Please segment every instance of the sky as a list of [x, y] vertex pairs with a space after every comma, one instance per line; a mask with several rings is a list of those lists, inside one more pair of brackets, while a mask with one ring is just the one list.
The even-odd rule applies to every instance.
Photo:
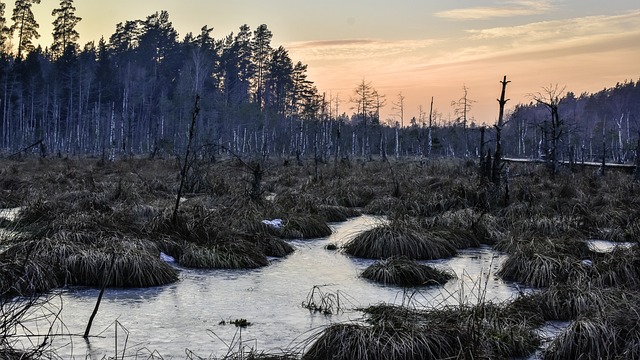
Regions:
[[[371, 0], [245, 0], [241, 1], [217, 0], [76, 0], [77, 15], [84, 19], [78, 24], [81, 44], [104, 37], [108, 39], [120, 21], [143, 19], [159, 10], [167, 10], [174, 26], [182, 38], [188, 32], [198, 33], [203, 25], [214, 27], [213, 36], [220, 39], [247, 23], [253, 29], [264, 23], [273, 33], [272, 47], [285, 46], [293, 60], [308, 64], [308, 76], [328, 98], [339, 98], [339, 112], [352, 113], [354, 89], [364, 80], [386, 97], [386, 105], [382, 110], [382, 120], [400, 120], [394, 107], [401, 93], [404, 97], [404, 123], [408, 124], [411, 117], [418, 117], [420, 105], [428, 115], [431, 98], [434, 97], [434, 108], [445, 120], [456, 118], [452, 101], [461, 99], [465, 86], [472, 104], [468, 117], [477, 123], [494, 124], [497, 119], [501, 81], [505, 75], [510, 82], [507, 87], [507, 111], [519, 103], [528, 103], [533, 95], [555, 84], [578, 95], [584, 92], [592, 93], [625, 81], [640, 79], [640, 3], [636, 0], [514, 0], [508, 1], [486, 0], [397, 0], [393, 1]], [[33, 8], [42, 35], [38, 42], [45, 46], [51, 44], [51, 10], [60, 5], [58, 0], [45, 0]], [[5, 17], [10, 18], [14, 2], [8, 1]]]

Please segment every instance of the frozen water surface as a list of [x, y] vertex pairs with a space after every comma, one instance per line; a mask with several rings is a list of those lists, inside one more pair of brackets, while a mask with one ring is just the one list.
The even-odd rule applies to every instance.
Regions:
[[[241, 336], [243, 345], [265, 351], [288, 348], [330, 323], [354, 320], [361, 317], [361, 313], [352, 309], [383, 302], [400, 304], [407, 293], [400, 288], [375, 284], [357, 276], [374, 261], [352, 258], [338, 251], [325, 250], [324, 246], [330, 243], [342, 244], [356, 234], [374, 226], [382, 220], [371, 216], [361, 216], [333, 226], [334, 234], [327, 238], [293, 241], [297, 251], [285, 258], [273, 260], [270, 266], [255, 270], [203, 270], [181, 269], [180, 281], [166, 286], [144, 289], [107, 289], [90, 334], [99, 336], [90, 338], [89, 347], [80, 336], [57, 338], [55, 345], [63, 358], [100, 358], [120, 354], [125, 349], [127, 355], [146, 356], [153, 351], [165, 358], [185, 358], [187, 349], [202, 357], [225, 355], [231, 342]], [[424, 288], [412, 295], [417, 302], [426, 306], [439, 306], [461, 302], [476, 303], [478, 295], [486, 289], [486, 299], [500, 301], [512, 297], [517, 290], [515, 285], [504, 282], [494, 275], [506, 256], [495, 252], [488, 247], [460, 251], [456, 258], [427, 262], [436, 266], [453, 270], [459, 277], [443, 286]], [[62, 289], [61, 299], [63, 306], [60, 322], [67, 327], [56, 331], [82, 335], [100, 290], [81, 288]], [[341, 306], [347, 310], [330, 316], [311, 312], [301, 306], [315, 285], [324, 285], [321, 291], [340, 295]], [[236, 319], [246, 319], [252, 325], [241, 330], [227, 323]]]
[[617, 248], [629, 248], [633, 247], [637, 243], [629, 242], [614, 242], [603, 240], [597, 240], [593, 239], [591, 240], [587, 240], [585, 241], [591, 250], [597, 252], [603, 253], [610, 252]]

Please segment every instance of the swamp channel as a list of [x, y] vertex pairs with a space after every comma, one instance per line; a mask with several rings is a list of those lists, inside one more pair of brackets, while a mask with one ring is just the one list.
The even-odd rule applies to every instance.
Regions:
[[[494, 275], [507, 256], [486, 246], [460, 251], [454, 258], [422, 262], [439, 268], [453, 271], [457, 277], [445, 285], [406, 289], [378, 284], [360, 277], [360, 273], [375, 260], [356, 259], [338, 251], [326, 250], [325, 245], [334, 244], [339, 246], [354, 236], [384, 221], [381, 217], [363, 215], [341, 223], [332, 224], [333, 234], [325, 238], [291, 241], [297, 250], [285, 258], [273, 259], [268, 267], [251, 270], [199, 270], [180, 268], [180, 281], [170, 285], [140, 289], [107, 289], [92, 327], [92, 335], [86, 343], [80, 335], [55, 337], [54, 344], [57, 354], [64, 358], [94, 358], [130, 356], [177, 358], [193, 355], [208, 358], [223, 357], [230, 351], [256, 350], [274, 353], [299, 347], [303, 341], [332, 323], [358, 321], [363, 315], [357, 309], [380, 303], [387, 303], [435, 307], [463, 303], [476, 304], [483, 295], [486, 301], [502, 301], [515, 296], [521, 290], [516, 284], [505, 281]], [[62, 307], [57, 333], [82, 334], [95, 305], [100, 290], [82, 287], [67, 287], [58, 292], [59, 296], [51, 303]], [[324, 311], [314, 311], [304, 307], [311, 302], [320, 303], [331, 300]], [[247, 327], [234, 326], [245, 319]]]

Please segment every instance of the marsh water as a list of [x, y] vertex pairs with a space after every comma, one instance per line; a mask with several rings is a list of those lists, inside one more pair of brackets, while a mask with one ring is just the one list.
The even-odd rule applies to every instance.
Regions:
[[[190, 353], [203, 357], [224, 356], [230, 347], [237, 351], [240, 347], [271, 352], [296, 346], [325, 326], [335, 322], [355, 321], [363, 316], [356, 308], [384, 302], [400, 304], [409, 301], [425, 306], [439, 306], [461, 302], [476, 303], [479, 294], [486, 294], [486, 300], [502, 301], [511, 297], [519, 290], [515, 284], [506, 283], [494, 275], [506, 256], [485, 247], [461, 251], [455, 258], [425, 263], [454, 271], [459, 279], [450, 281], [444, 286], [429, 287], [405, 292], [402, 288], [378, 285], [358, 276], [373, 260], [354, 259], [338, 251], [325, 250], [325, 246], [330, 243], [341, 244], [360, 232], [375, 226], [381, 219], [370, 216], [361, 216], [332, 226], [334, 233], [328, 238], [292, 241], [297, 251], [285, 258], [272, 260], [270, 266], [254, 270], [205, 270], [181, 269], [179, 282], [165, 286], [142, 289], [107, 289], [92, 327], [90, 340], [86, 343], [79, 334], [83, 334], [100, 290], [84, 288], [64, 288], [52, 302], [62, 307], [59, 325], [53, 332], [77, 335], [57, 337], [54, 343], [57, 354], [65, 358], [102, 358], [106, 356], [140, 356], [147, 358], [151, 353], [167, 358], [184, 358]], [[340, 299], [340, 309], [334, 308], [331, 315], [310, 311], [302, 306], [315, 286], [316, 290]], [[245, 319], [252, 324], [245, 328], [238, 328], [228, 323], [237, 319]]]

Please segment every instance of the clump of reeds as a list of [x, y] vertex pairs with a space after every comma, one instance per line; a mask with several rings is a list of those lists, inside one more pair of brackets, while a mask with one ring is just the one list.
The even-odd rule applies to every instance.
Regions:
[[531, 232], [520, 233], [516, 231], [511, 231], [509, 236], [504, 237], [494, 245], [494, 249], [511, 254], [520, 253], [531, 255], [538, 253], [558, 257], [569, 256], [582, 259], [592, 256], [592, 253], [588, 245], [579, 237], [559, 236], [561, 237], [543, 237]]
[[491, 214], [478, 212], [469, 208], [453, 211], [447, 211], [428, 218], [422, 224], [429, 232], [450, 242], [458, 249], [463, 249], [471, 247], [477, 247], [481, 244], [493, 244], [505, 238], [504, 231], [497, 218]]
[[39, 293], [44, 293], [62, 285], [58, 275], [54, 270], [49, 263], [45, 262], [44, 263], [24, 257], [7, 259], [5, 256], [0, 256], [0, 298], [4, 296], [27, 296]]
[[586, 277], [589, 270], [589, 267], [583, 265], [580, 259], [568, 255], [564, 256], [557, 256], [560, 254], [542, 254], [521, 250], [510, 254], [508, 258], [502, 265], [497, 274], [504, 279], [535, 287], [547, 287], [555, 283], [565, 283], [581, 277]]
[[222, 269], [228, 269], [255, 268], [267, 266], [269, 263], [265, 255], [256, 249], [254, 245], [238, 238], [236, 242], [226, 241], [209, 245], [199, 245], [188, 243], [183, 250], [181, 255], [178, 259], [179, 264], [191, 268]]
[[285, 220], [281, 235], [286, 238], [298, 238], [302, 235], [301, 237], [306, 239], [315, 238], [326, 237], [332, 234], [332, 230], [322, 217], [311, 215], [293, 215]]
[[513, 301], [513, 306], [520, 309], [528, 309], [538, 313], [546, 320], [559, 320], [564, 321], [573, 320], [588, 314], [595, 314], [599, 312], [614, 301], [619, 296], [620, 292], [616, 289], [593, 286], [591, 282], [585, 281], [569, 284], [555, 284], [543, 290], [523, 295]]
[[339, 191], [336, 195], [337, 203], [342, 206], [354, 208], [360, 208], [364, 207], [375, 198], [375, 190], [365, 186], [364, 187], [350, 188], [344, 189], [343, 191]]
[[37, 199], [21, 208], [13, 222], [17, 227], [31, 229], [33, 225], [52, 221], [55, 217], [56, 211], [50, 202], [45, 202], [47, 201]]
[[639, 295], [637, 291], [631, 291], [624, 289], [593, 289], [599, 292], [597, 303], [576, 315], [578, 317], [552, 341], [550, 345], [543, 353], [543, 359], [635, 359], [640, 353], [640, 330], [638, 326], [640, 319]]
[[439, 227], [429, 228], [424, 230], [424, 233], [427, 238], [440, 239], [445, 243], [449, 244], [456, 249], [460, 249], [475, 248], [481, 245], [478, 238], [472, 230], [461, 228], [452, 227], [446, 228], [448, 227], [437, 226]]
[[160, 259], [158, 250], [152, 242], [123, 236], [109, 236], [101, 233], [95, 234], [84, 233], [58, 232], [49, 238], [33, 239], [18, 241], [0, 255], [0, 266], [5, 274], [3, 287], [13, 288], [15, 293], [42, 293], [63, 285], [102, 286], [107, 278], [112, 279], [105, 285], [115, 287], [146, 287], [167, 284], [178, 280], [177, 271], [172, 267]]
[[456, 276], [450, 272], [441, 270], [404, 257], [392, 257], [377, 262], [366, 268], [361, 275], [364, 278], [387, 285], [397, 285], [407, 287], [433, 285], [442, 285]]
[[601, 286], [612, 286], [619, 287], [636, 288], [640, 287], [640, 250], [637, 245], [631, 248], [616, 247], [614, 250], [608, 253], [594, 255], [594, 272], [597, 274], [594, 279], [595, 283]]
[[342, 206], [328, 205], [321, 205], [317, 207], [317, 213], [327, 222], [342, 222], [347, 220], [350, 218], [356, 217], [360, 215], [360, 211], [356, 209]]
[[403, 205], [403, 201], [395, 197], [383, 197], [372, 200], [363, 210], [364, 213], [374, 215], [388, 215], [394, 212], [397, 212], [401, 205]]
[[370, 360], [385, 359], [434, 359], [455, 356], [457, 345], [452, 343], [448, 343], [446, 338], [433, 329], [428, 330], [417, 327], [412, 328], [409, 324], [403, 329], [386, 329], [382, 327], [374, 327], [358, 324], [334, 324], [324, 330], [305, 353], [301, 359], [333, 359], [337, 360], [364, 359]]
[[319, 313], [326, 315], [336, 314], [344, 310], [341, 304], [340, 291], [333, 292], [327, 291], [323, 291], [324, 286], [316, 285], [315, 284], [308, 294], [306, 300], [302, 302], [302, 307], [307, 309], [312, 312]]
[[280, 236], [282, 232], [282, 229], [276, 228], [272, 226], [266, 224], [259, 220], [250, 220], [248, 219], [242, 222], [241, 226], [238, 227], [240, 231], [261, 236]]
[[51, 201], [56, 208], [64, 208], [69, 211], [79, 212], [94, 211], [102, 212], [111, 210], [110, 200], [105, 193], [86, 190], [79, 190], [77, 191], [63, 192], [54, 197]]
[[278, 257], [283, 257], [290, 254], [294, 252], [295, 250], [293, 246], [287, 242], [279, 238], [275, 237], [261, 237], [255, 241], [256, 245], [261, 252], [267, 256]]
[[343, 248], [347, 254], [357, 257], [375, 259], [383, 259], [395, 256], [403, 256], [411, 259], [420, 260], [426, 260], [446, 258], [456, 255], [456, 250], [453, 245], [438, 237], [430, 238], [411, 225], [401, 221], [395, 221], [389, 224], [381, 224], [371, 229], [361, 233], [344, 244]]
[[63, 240], [53, 241], [47, 238], [43, 239], [35, 239], [22, 234], [16, 236], [10, 241], [10, 245], [0, 253], [0, 272], [2, 272], [0, 288], [6, 290], [13, 295], [28, 295], [47, 292], [52, 289], [66, 284], [67, 273], [61, 264], [69, 255], [78, 251], [79, 247], [72, 243]]
[[64, 264], [64, 269], [69, 275], [69, 282], [74, 285], [97, 286], [102, 286], [108, 278], [110, 280], [105, 284], [110, 287], [148, 287], [168, 284], [178, 280], [177, 270], [159, 258], [159, 252], [152, 251], [147, 247], [152, 245], [140, 240], [132, 239], [104, 238], [99, 246], [88, 247], [68, 257]]
[[213, 228], [209, 225], [211, 218], [214, 214], [201, 206], [182, 206], [174, 219], [171, 209], [167, 208], [154, 218], [148, 225], [148, 231], [153, 234], [158, 234], [172, 237], [189, 242], [196, 242], [205, 241], [215, 233], [217, 229]]
[[482, 215], [474, 209], [470, 208], [463, 209], [446, 211], [435, 215], [426, 219], [425, 222], [430, 227], [437, 226], [452, 227], [470, 229], [472, 226], [474, 221]]
[[314, 342], [303, 355], [302, 359], [318, 359], [322, 358], [343, 359], [433, 359], [456, 358], [505, 358], [526, 356], [532, 353], [540, 343], [540, 339], [535, 330], [535, 325], [516, 314], [505, 318], [503, 306], [492, 304], [480, 304], [472, 307], [458, 306], [435, 310], [420, 310], [403, 306], [380, 304], [363, 309], [366, 315], [365, 323], [347, 323], [332, 325], [308, 340]]
[[614, 359], [619, 358], [616, 344], [620, 342], [616, 329], [609, 324], [597, 320], [585, 319], [581, 319], [571, 323], [568, 328], [555, 338], [548, 348], [544, 352], [544, 360], [584, 359]]
[[559, 237], [575, 237], [581, 235], [580, 220], [578, 217], [567, 215], [558, 215], [554, 214], [550, 216], [537, 214], [529, 217], [525, 217], [518, 220], [511, 226], [512, 231], [522, 234], [532, 233], [542, 237], [543, 236], [558, 238]]

